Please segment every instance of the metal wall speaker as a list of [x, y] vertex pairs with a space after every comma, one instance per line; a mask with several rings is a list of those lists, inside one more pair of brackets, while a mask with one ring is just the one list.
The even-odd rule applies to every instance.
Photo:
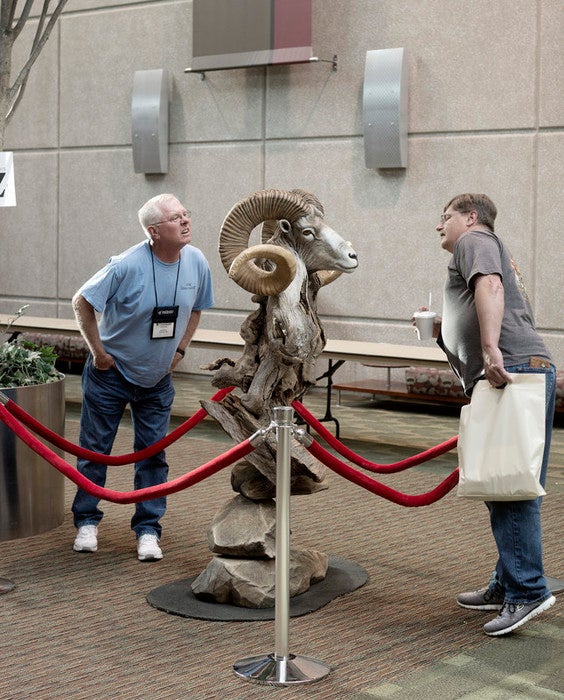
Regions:
[[406, 49], [401, 48], [367, 51], [366, 58], [363, 98], [363, 126], [366, 167], [371, 169], [386, 168], [405, 168], [407, 164], [407, 106], [408, 102]]
[[149, 174], [164, 173], [168, 171], [169, 104], [169, 86], [168, 73], [166, 69], [135, 71], [134, 76], [131, 108], [132, 112], [132, 144], [134, 169], [135, 173], [145, 173]]

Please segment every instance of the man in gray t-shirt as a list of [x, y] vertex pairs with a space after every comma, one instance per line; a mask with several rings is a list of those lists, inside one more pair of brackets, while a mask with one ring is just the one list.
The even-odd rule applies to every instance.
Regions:
[[452, 250], [453, 256], [448, 266], [448, 276], [444, 291], [443, 306], [443, 318], [439, 343], [446, 353], [452, 367], [459, 376], [468, 394], [484, 370], [484, 359], [482, 355], [481, 328], [477, 312], [475, 297], [475, 285], [477, 280], [487, 285], [486, 294], [494, 291], [494, 299], [503, 288], [503, 313], [498, 344], [505, 366], [527, 363], [531, 355], [538, 356], [550, 361], [550, 355], [543, 341], [535, 329], [533, 315], [520, 273], [508, 249], [498, 237], [484, 225], [469, 230], [457, 240]]
[[[484, 194], [463, 194], [455, 197], [445, 206], [438, 227], [442, 248], [452, 254], [449, 264], [443, 302], [443, 318], [437, 322], [437, 341], [444, 350], [454, 371], [458, 374], [469, 396], [477, 380], [483, 379], [502, 391], [514, 373], [543, 373], [546, 378], [546, 412], [545, 445], [540, 481], [545, 484], [553, 422], [556, 384], [556, 372], [545, 344], [535, 329], [532, 311], [519, 271], [505, 245], [494, 233], [494, 223], [497, 211], [493, 202]], [[549, 590], [543, 572], [540, 512], [541, 498], [533, 500], [487, 502], [491, 526], [498, 552], [498, 560], [489, 584], [480, 590], [462, 593], [457, 596], [457, 603], [464, 608], [480, 610], [499, 610], [499, 615], [484, 625], [484, 632], [492, 637], [510, 633], [552, 606], [556, 600]]]

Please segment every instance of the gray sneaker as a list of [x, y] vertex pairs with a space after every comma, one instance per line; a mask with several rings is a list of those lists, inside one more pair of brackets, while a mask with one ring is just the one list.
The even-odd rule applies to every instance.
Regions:
[[528, 604], [518, 604], [508, 603], [504, 604], [498, 616], [491, 621], [485, 624], [483, 628], [485, 633], [490, 636], [499, 636], [507, 634], [513, 631], [526, 623], [541, 613], [549, 609], [555, 602], [555, 597], [552, 595], [540, 602]]
[[504, 602], [503, 596], [498, 589], [488, 587], [472, 592], [465, 592], [458, 595], [456, 601], [461, 607], [474, 610], [501, 610]]

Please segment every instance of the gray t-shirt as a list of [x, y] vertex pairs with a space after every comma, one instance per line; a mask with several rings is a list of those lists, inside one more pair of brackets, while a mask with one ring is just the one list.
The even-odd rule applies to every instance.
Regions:
[[527, 362], [532, 355], [552, 359], [543, 341], [536, 330], [532, 311], [521, 275], [508, 249], [495, 234], [485, 231], [472, 231], [464, 234], [457, 240], [448, 268], [448, 276], [444, 288], [441, 333], [438, 342], [445, 352], [452, 367], [461, 380], [467, 394], [471, 392], [473, 386], [483, 371], [483, 361], [479, 325], [474, 298], [474, 283], [476, 275], [499, 274], [503, 285], [505, 305], [499, 343], [506, 367]]

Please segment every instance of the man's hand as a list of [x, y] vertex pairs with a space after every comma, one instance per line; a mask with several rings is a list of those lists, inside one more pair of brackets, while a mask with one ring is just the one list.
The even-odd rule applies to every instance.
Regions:
[[512, 382], [511, 376], [508, 374], [503, 365], [503, 357], [501, 352], [498, 347], [483, 351], [483, 357], [485, 377], [493, 387], [501, 389], [508, 383]]
[[109, 354], [104, 351], [93, 355], [93, 363], [95, 368], [101, 371], [106, 371], [115, 366], [115, 361], [113, 357]]
[[[441, 317], [437, 315], [433, 321], [433, 330], [432, 336], [435, 340], [438, 338], [441, 330], [442, 321]], [[430, 309], [426, 306], [418, 307], [418, 311], [429, 311]], [[414, 332], [417, 332], [416, 327], [416, 322], [414, 317], [412, 317], [412, 324], [414, 327]]]
[[168, 372], [172, 372], [179, 363], [183, 358], [183, 356], [179, 353], [175, 353], [171, 365]]

